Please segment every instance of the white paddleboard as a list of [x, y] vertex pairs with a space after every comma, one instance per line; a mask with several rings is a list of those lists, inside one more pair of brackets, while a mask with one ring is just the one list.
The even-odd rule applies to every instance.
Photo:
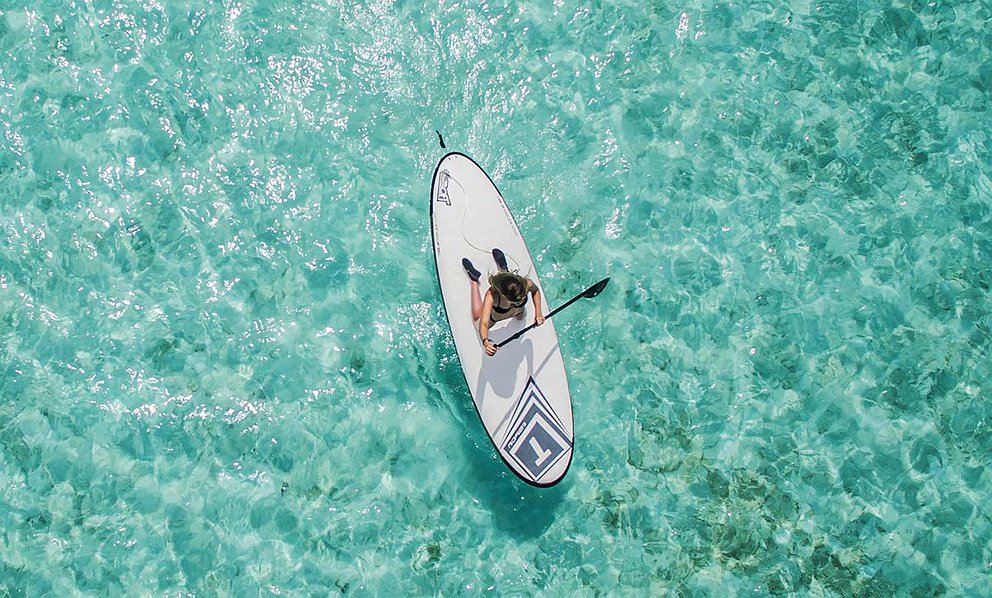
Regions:
[[[529, 252], [513, 218], [496, 186], [484, 170], [469, 157], [459, 153], [450, 153], [441, 159], [434, 173], [431, 194], [432, 235], [437, 272], [446, 313], [469, 391], [486, 431], [506, 465], [525, 482], [540, 487], [552, 486], [563, 478], [571, 463], [574, 439], [572, 408], [565, 370], [553, 322], [549, 320], [499, 350], [495, 356], [486, 356], [471, 310], [470, 281], [460, 261], [467, 256], [482, 273], [480, 284], [483, 297], [488, 288], [488, 276], [497, 270], [491, 254], [492, 247], [500, 248], [506, 255], [509, 268], [530, 279], [540, 287], [545, 306], [547, 300]], [[493, 324], [488, 337], [497, 344], [534, 321], [534, 302], [528, 300], [525, 317], [519, 320], [514, 318]]]

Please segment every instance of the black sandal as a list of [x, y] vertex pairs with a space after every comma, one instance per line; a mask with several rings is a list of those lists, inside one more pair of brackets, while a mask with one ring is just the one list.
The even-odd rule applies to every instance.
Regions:
[[468, 258], [463, 258], [462, 264], [466, 271], [470, 279], [474, 282], [478, 283], [480, 279], [481, 272], [476, 269]]
[[497, 248], [492, 248], [492, 254], [494, 259], [500, 271], [508, 271], [507, 263], [506, 258], [504, 254], [501, 250]]

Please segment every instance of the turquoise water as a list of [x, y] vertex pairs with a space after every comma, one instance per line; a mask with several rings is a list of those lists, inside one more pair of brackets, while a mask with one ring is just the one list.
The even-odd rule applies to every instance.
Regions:
[[[301, 595], [988, 596], [991, 564], [992, 344], [992, 9], [987, 2], [584, 2], [221, 2], [43, 1], [0, 5], [0, 595]], [[516, 213], [553, 306], [609, 274], [608, 291], [556, 317], [575, 407], [576, 458], [563, 483], [548, 491], [527, 487], [501, 465], [472, 408], [444, 319], [429, 242], [428, 190], [440, 149], [434, 129], [489, 170]]]

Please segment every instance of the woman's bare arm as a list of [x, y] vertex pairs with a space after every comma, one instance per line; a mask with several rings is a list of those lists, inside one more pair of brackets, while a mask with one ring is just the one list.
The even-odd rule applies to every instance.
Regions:
[[494, 343], [488, 340], [488, 334], [492, 309], [494, 300], [491, 290], [487, 290], [483, 303], [482, 312], [479, 319], [479, 331], [480, 337], [483, 341], [483, 345], [487, 354], [491, 356], [495, 354], [497, 349]]
[[532, 283], [532, 288], [531, 292], [535, 309], [535, 325], [539, 326], [544, 323], [545, 319], [543, 313], [541, 292], [537, 286]]

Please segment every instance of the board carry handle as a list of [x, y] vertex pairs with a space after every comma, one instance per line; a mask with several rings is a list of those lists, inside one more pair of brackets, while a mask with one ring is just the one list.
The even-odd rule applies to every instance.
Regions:
[[[591, 299], [599, 295], [605, 288], [610, 280], [610, 278], [605, 278], [574, 297], [564, 304], [555, 309], [544, 318], [549, 319], [582, 298], [586, 298]], [[536, 327], [536, 324], [532, 324], [527, 327], [519, 331], [505, 340], [495, 345], [497, 349], [517, 339], [532, 329]]]

